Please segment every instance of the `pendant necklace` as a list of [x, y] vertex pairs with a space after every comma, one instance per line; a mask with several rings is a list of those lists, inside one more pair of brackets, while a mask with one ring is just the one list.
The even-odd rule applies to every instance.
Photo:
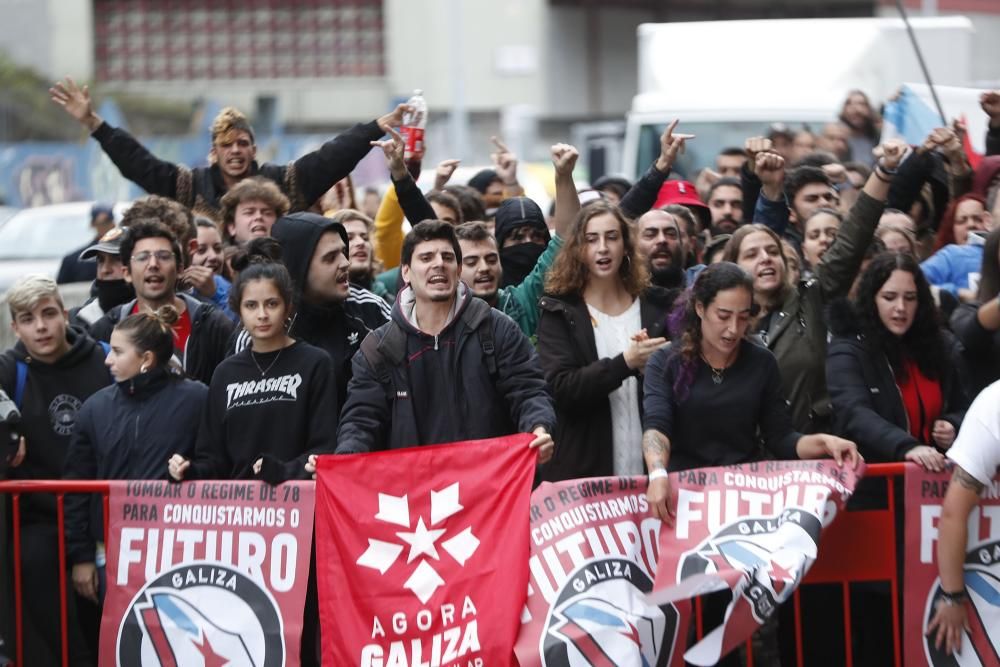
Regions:
[[261, 369], [260, 365], [256, 358], [255, 353], [251, 349], [251, 357], [255, 365], [260, 373], [262, 378], [272, 369], [279, 359], [281, 354], [285, 348], [281, 348], [278, 353], [266, 369]]
[[727, 369], [726, 367], [716, 368], [708, 362], [704, 355], [701, 355], [701, 357], [712, 373], [712, 380], [715, 385], [720, 385], [723, 381], [725, 372]]

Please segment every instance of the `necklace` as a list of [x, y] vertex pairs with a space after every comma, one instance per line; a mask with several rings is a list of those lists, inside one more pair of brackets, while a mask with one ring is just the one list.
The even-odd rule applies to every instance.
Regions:
[[708, 362], [704, 355], [700, 355], [704, 362], [709, 368], [712, 374], [712, 380], [715, 385], [720, 385], [723, 381], [725, 372], [728, 367], [716, 368]]
[[262, 378], [272, 369], [279, 359], [281, 354], [285, 348], [283, 346], [278, 352], [274, 359], [267, 367], [266, 369], [261, 369], [260, 365], [252, 349], [251, 350], [251, 357], [255, 365], [260, 373]]

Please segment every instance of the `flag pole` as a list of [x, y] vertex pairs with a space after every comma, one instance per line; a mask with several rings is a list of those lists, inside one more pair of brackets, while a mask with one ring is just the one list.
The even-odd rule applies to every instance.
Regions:
[[931, 79], [929, 71], [924, 60], [906, 11], [901, 0], [895, 0], [895, 3], [907, 30], [911, 42], [917, 58], [925, 80], [930, 90], [933, 100], [942, 122], [942, 126], [947, 126], [947, 120], [933, 83]]

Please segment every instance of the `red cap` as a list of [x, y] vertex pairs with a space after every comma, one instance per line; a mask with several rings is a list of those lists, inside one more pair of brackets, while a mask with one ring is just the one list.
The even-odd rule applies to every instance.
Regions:
[[690, 182], [686, 181], [665, 181], [661, 187], [653, 207], [655, 210], [671, 204], [678, 204], [689, 206], [699, 207], [707, 210], [707, 206], [701, 200], [694, 185]]

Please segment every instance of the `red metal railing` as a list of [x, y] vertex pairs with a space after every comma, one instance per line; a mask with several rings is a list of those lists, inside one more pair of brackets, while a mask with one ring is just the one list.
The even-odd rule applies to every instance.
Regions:
[[[850, 584], [857, 582], [889, 582], [891, 591], [894, 666], [901, 667], [900, 609], [898, 600], [899, 582], [896, 561], [896, 535], [894, 489], [897, 478], [901, 478], [905, 471], [905, 463], [868, 465], [865, 478], [885, 478], [888, 486], [888, 508], [884, 510], [867, 510], [842, 512], [824, 534], [820, 554], [802, 585], [839, 583], [842, 587], [843, 595], [846, 666], [853, 667], [850, 599]], [[20, 502], [22, 494], [47, 493], [56, 496], [58, 523], [61, 654], [63, 666], [69, 665], [68, 644], [64, 502], [66, 493], [98, 493], [102, 494], [105, 536], [107, 542], [109, 509], [108, 498], [110, 483], [105, 481], [0, 481], [0, 494], [10, 494], [12, 508], [15, 611], [15, 665], [23, 666], [23, 588], [22, 583]], [[793, 594], [795, 623], [796, 661], [799, 667], [804, 666], [799, 590]], [[696, 633], [699, 639], [704, 635], [700, 600], [695, 600]], [[753, 665], [753, 650], [750, 641], [746, 647], [748, 665]], [[856, 535], [865, 535], [866, 549], [858, 549]]]

